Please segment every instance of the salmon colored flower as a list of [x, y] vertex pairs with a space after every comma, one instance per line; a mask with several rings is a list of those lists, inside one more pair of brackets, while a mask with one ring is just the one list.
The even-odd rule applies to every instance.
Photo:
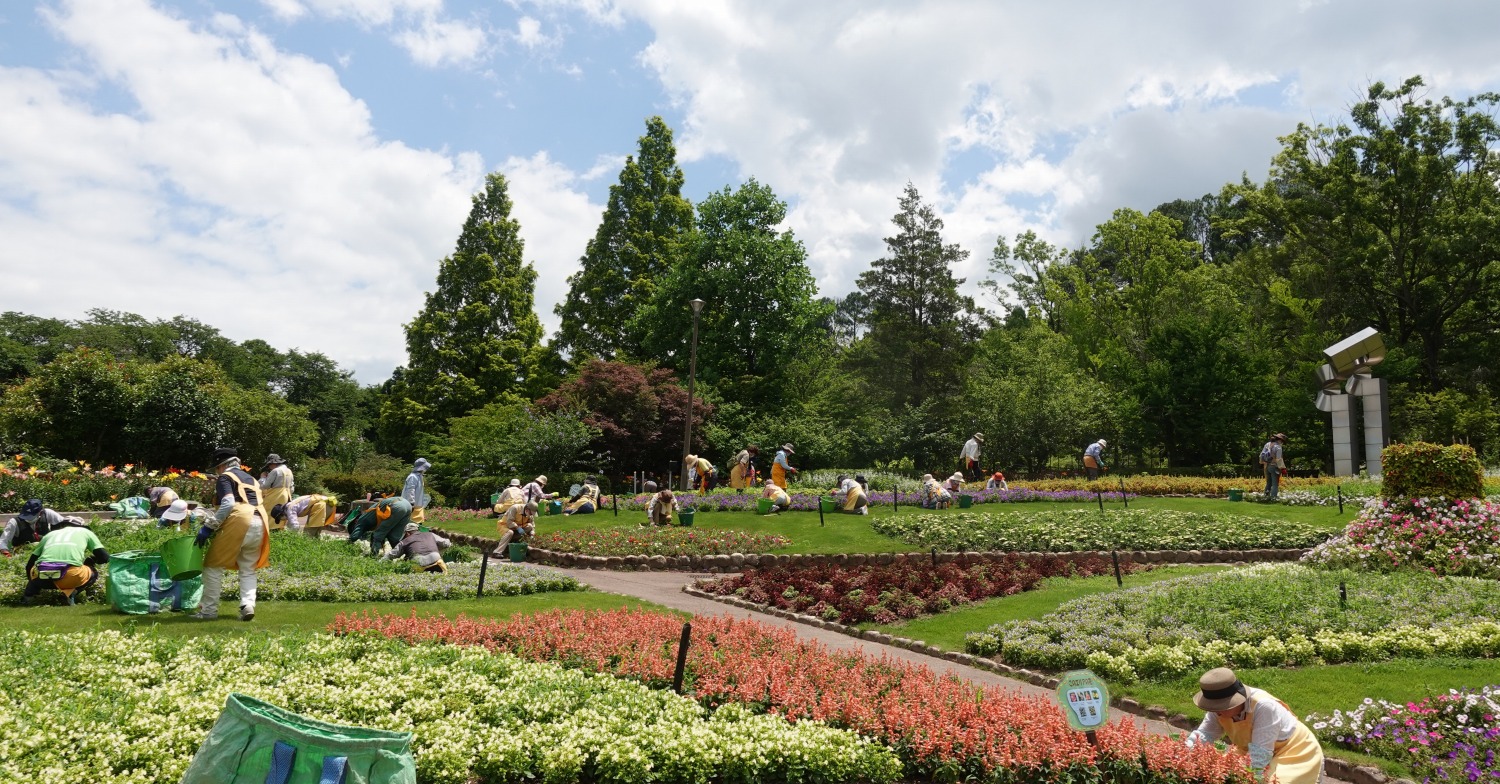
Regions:
[[66, 478], [65, 478], [61, 480], [61, 484], [63, 485], [67, 485], [69, 484], [71, 480]]

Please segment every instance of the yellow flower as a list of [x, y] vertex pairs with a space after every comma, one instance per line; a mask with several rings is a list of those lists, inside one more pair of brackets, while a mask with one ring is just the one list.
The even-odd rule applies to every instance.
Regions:
[[166, 474], [164, 478], [168, 480], [177, 478], [181, 475], [174, 471]]
[[77, 473], [79, 469], [77, 466], [73, 466], [68, 469], [69, 474], [70, 473]]

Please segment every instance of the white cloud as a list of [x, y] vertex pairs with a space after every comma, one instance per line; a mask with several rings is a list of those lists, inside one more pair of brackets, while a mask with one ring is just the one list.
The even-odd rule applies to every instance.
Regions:
[[603, 205], [591, 203], [580, 185], [586, 179], [552, 160], [545, 151], [526, 158], [511, 157], [498, 168], [506, 175], [513, 204], [513, 216], [520, 224], [522, 237], [526, 244], [526, 257], [539, 272], [535, 296], [537, 312], [549, 333], [556, 331], [558, 320], [553, 313], [553, 306], [565, 299], [567, 290], [566, 278], [579, 268], [578, 261], [601, 218]]
[[393, 40], [410, 54], [413, 60], [421, 65], [432, 67], [447, 65], [461, 65], [476, 62], [481, 58], [487, 45], [487, 35], [483, 29], [475, 25], [456, 21], [443, 21], [430, 14], [422, 16], [418, 25], [399, 31], [393, 35]]
[[387, 28], [390, 39], [408, 53], [415, 63], [428, 67], [471, 64], [480, 60], [487, 51], [489, 36], [484, 26], [477, 22], [444, 18], [444, 0], [260, 0], [279, 18], [293, 22], [310, 13], [326, 18], [350, 20], [366, 28]]
[[[72, 70], [0, 69], [0, 99], [8, 109], [0, 131], [0, 248], [10, 300], [42, 315], [76, 318], [89, 306], [131, 310], [153, 318], [185, 314], [214, 325], [234, 339], [264, 338], [276, 346], [321, 351], [356, 368], [364, 381], [378, 381], [404, 359], [401, 325], [417, 312], [440, 259], [452, 246], [483, 172], [478, 157], [422, 151], [374, 136], [367, 106], [347, 93], [329, 66], [281, 51], [253, 29], [232, 33], [222, 19], [209, 30], [169, 16], [141, 0], [99, 3], [62, 2], [48, 18], [57, 34], [86, 57]], [[136, 104], [127, 111], [106, 112], [86, 103], [91, 88], [118, 88]]]

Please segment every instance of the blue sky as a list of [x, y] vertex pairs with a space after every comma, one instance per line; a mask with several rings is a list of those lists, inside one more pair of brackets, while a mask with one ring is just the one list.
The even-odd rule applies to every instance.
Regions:
[[1242, 175], [1263, 178], [1280, 136], [1302, 121], [1337, 122], [1370, 81], [1426, 76], [1434, 97], [1500, 89], [1500, 60], [1492, 56], [1500, 6], [1487, 2], [1275, 0], [1245, 5], [1174, 1], [1042, 3], [977, 0], [716, 2], [685, 0], [46, 0], [0, 5], [0, 266], [7, 284], [3, 308], [76, 319], [92, 306], [199, 318], [233, 337], [325, 352], [375, 384], [405, 359], [401, 325], [416, 314], [487, 170], [507, 174], [530, 261], [539, 269], [537, 307], [546, 325], [598, 220], [610, 184], [651, 114], [674, 127], [690, 199], [756, 176], [791, 204], [788, 225], [805, 243], [822, 292], [839, 297], [880, 253], [904, 182], [911, 180], [947, 221], [949, 237], [972, 253], [960, 274], [977, 284], [996, 237], [1031, 229], [1055, 242], [1077, 246], [1117, 207], [1145, 209], [1172, 198], [1194, 198]]

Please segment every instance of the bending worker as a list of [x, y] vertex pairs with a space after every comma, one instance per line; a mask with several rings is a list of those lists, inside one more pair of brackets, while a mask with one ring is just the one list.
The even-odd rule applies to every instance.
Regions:
[[34, 498], [26, 501], [21, 510], [13, 519], [6, 524], [0, 538], [0, 553], [9, 556], [15, 547], [37, 543], [48, 533], [63, 520], [63, 516], [54, 510], [44, 507], [42, 501]]
[[406, 479], [403, 488], [402, 497], [407, 501], [411, 508], [410, 515], [411, 520], [420, 524], [425, 522], [425, 509], [430, 501], [430, 495], [425, 492], [425, 473], [430, 469], [430, 463], [424, 458], [418, 458], [414, 463], [412, 471]]
[[1284, 703], [1262, 690], [1245, 686], [1230, 668], [1215, 668], [1200, 677], [1200, 690], [1194, 697], [1195, 704], [1207, 713], [1197, 729], [1187, 736], [1186, 743], [1190, 747], [1202, 743], [1212, 743], [1222, 738], [1249, 756], [1252, 772], [1263, 782], [1278, 780], [1282, 784], [1317, 784], [1321, 778], [1324, 759], [1320, 745], [1311, 732]]
[[[268, 512], [276, 505], [289, 503], [295, 495], [294, 477], [285, 460], [273, 452], [267, 457], [260, 476], [260, 485], [264, 507]], [[286, 521], [275, 520], [273, 514], [270, 524], [270, 530], [280, 530], [286, 527]]]
[[689, 454], [683, 462], [689, 479], [688, 483], [690, 488], [705, 492], [712, 490], [715, 484], [715, 478], [716, 470], [710, 461], [697, 455]]
[[175, 501], [179, 500], [179, 496], [172, 488], [163, 486], [149, 488], [147, 495], [151, 504], [150, 517], [160, 519], [165, 511], [172, 506]]
[[945, 509], [952, 503], [952, 494], [929, 473], [923, 476], [922, 481], [921, 500], [920, 504], [923, 508], [934, 509]]
[[789, 475], [794, 475], [798, 473], [797, 469], [789, 465], [788, 456], [795, 453], [791, 444], [787, 443], [782, 445], [779, 451], [775, 454], [771, 471], [771, 480], [777, 487], [784, 488], [789, 486]]
[[451, 546], [451, 541], [428, 531], [421, 531], [418, 522], [408, 522], [404, 528], [404, 536], [396, 546], [383, 557], [393, 561], [408, 557], [418, 565], [422, 571], [447, 573], [446, 564], [441, 555], [443, 549]]
[[526, 502], [525, 494], [518, 479], [512, 478], [507, 487], [500, 492], [493, 508], [494, 515], [504, 515], [509, 508]]
[[[649, 501], [647, 507], [648, 518], [644, 524], [663, 526], [672, 525], [676, 507], [675, 497], [672, 491], [668, 488], [654, 494]], [[648, 483], [649, 489], [655, 489], [655, 483]]]
[[62, 592], [70, 604], [74, 603], [73, 593], [93, 585], [99, 579], [95, 565], [109, 562], [109, 555], [95, 533], [78, 517], [67, 516], [61, 518], [41, 540], [40, 544], [28, 561], [26, 569], [28, 580], [23, 592], [22, 604], [32, 604], [44, 588], [54, 588]]
[[1103, 458], [1103, 451], [1107, 444], [1105, 439], [1100, 439], [1086, 448], [1083, 459], [1085, 469], [1090, 480], [1095, 480], [1099, 478], [1101, 471], [1106, 470]]
[[851, 478], [840, 476], [840, 486], [837, 492], [842, 494], [844, 499], [840, 510], [847, 513], [864, 515], [868, 514], [868, 495], [859, 476]]
[[224, 571], [236, 567], [239, 576], [240, 620], [253, 620], [256, 604], [257, 570], [266, 566], [269, 560], [269, 526], [265, 518], [257, 480], [241, 468], [236, 449], [220, 448], [214, 454], [216, 479], [215, 490], [218, 506], [213, 517], [207, 519], [198, 532], [194, 545], [208, 548], [204, 558], [202, 599], [199, 612], [191, 616], [201, 620], [211, 620], [217, 617]]
[[790, 509], [791, 501], [789, 494], [780, 486], [776, 484], [774, 480], [767, 480], [762, 495], [763, 498], [767, 498], [772, 500], [772, 508], [774, 513], [778, 513]]
[[395, 547], [404, 535], [405, 527], [409, 521], [414, 523], [411, 504], [403, 497], [388, 497], [379, 500], [360, 516], [351, 532], [351, 540], [360, 540], [369, 537], [371, 555], [380, 556], [387, 545]]
[[313, 494], [300, 496], [286, 503], [273, 506], [270, 511], [273, 521], [296, 530], [303, 530], [306, 535], [312, 538], [320, 538], [322, 530], [329, 520], [336, 516], [336, 500], [333, 496]]
[[759, 450], [757, 445], [752, 444], [745, 449], [740, 451], [733, 459], [729, 479], [731, 488], [742, 489], [753, 486], [755, 479], [755, 466], [754, 462], [758, 456]]

